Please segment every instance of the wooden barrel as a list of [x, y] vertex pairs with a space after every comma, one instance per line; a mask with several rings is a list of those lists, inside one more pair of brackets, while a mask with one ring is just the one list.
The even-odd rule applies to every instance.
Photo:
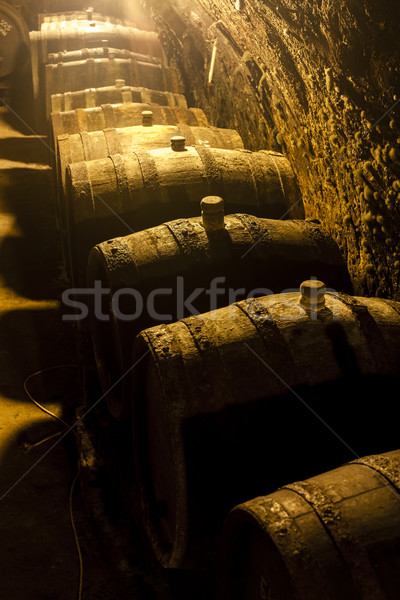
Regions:
[[215, 541], [227, 511], [250, 498], [269, 493], [289, 480], [303, 479], [354, 458], [354, 447], [365, 453], [387, 451], [399, 436], [390, 388], [398, 384], [400, 371], [400, 304], [376, 298], [358, 298], [332, 292], [313, 295], [321, 283], [314, 280], [302, 284], [302, 293], [287, 293], [246, 300], [218, 310], [142, 331], [136, 338], [130, 364], [131, 385], [125, 392], [132, 420], [138, 499], [137, 512], [156, 556], [163, 566], [179, 568], [204, 566], [207, 554], [215, 550]]
[[278, 153], [266, 151], [255, 152], [201, 147], [184, 147], [184, 138], [173, 138], [174, 148], [147, 149], [137, 149], [125, 155], [116, 154], [103, 159], [77, 163], [68, 166], [66, 172], [65, 197], [66, 245], [70, 262], [69, 269], [74, 281], [82, 271], [91, 247], [102, 241], [153, 226], [175, 218], [197, 216], [200, 199], [210, 195], [224, 196], [226, 213], [239, 211], [272, 218], [302, 218], [303, 214], [294, 174], [284, 156]]
[[258, 600], [262, 598], [281, 598], [287, 600], [386, 600], [395, 600], [400, 597], [399, 573], [400, 569], [400, 450], [363, 458], [347, 465], [304, 481], [285, 486], [274, 493], [243, 503], [232, 510], [225, 523], [221, 543], [219, 600]]
[[113, 85], [96, 88], [83, 89], [75, 92], [67, 92], [63, 94], [56, 94], [51, 96], [51, 110], [54, 112], [61, 112], [83, 108], [94, 108], [106, 104], [156, 103], [162, 106], [175, 106], [183, 108], [187, 108], [187, 103], [184, 95], [163, 91], [153, 90], [142, 87], [127, 86], [124, 79], [118, 79]]
[[149, 148], [169, 147], [172, 136], [184, 136], [190, 145], [198, 145], [209, 147], [230, 149], [243, 148], [243, 142], [240, 136], [235, 130], [212, 127], [202, 127], [190, 126], [182, 123], [173, 125], [154, 124], [154, 114], [150, 111], [142, 111], [142, 125], [120, 128], [111, 127], [100, 131], [93, 131], [89, 132], [83, 131], [77, 134], [65, 134], [58, 137], [56, 149], [56, 171], [61, 195], [64, 187], [66, 165], [73, 163], [100, 159], [115, 154], [128, 154], [138, 146]]
[[105, 47], [96, 47], [94, 48], [85, 48], [68, 52], [64, 51], [49, 54], [47, 63], [49, 64], [64, 63], [85, 60], [91, 58], [123, 58], [127, 59], [131, 58], [142, 62], [159, 63], [159, 59], [155, 57], [145, 55], [130, 51], [130, 50]]
[[147, 88], [175, 93], [181, 93], [182, 89], [175, 69], [148, 62], [143, 62], [132, 59], [114, 58], [95, 59], [91, 58], [86, 60], [45, 65], [45, 79], [46, 113], [48, 117], [52, 111], [51, 104], [51, 98], [52, 94], [77, 91], [86, 87], [96, 88], [104, 85], [109, 86], [113, 84], [116, 79], [122, 78], [131, 85], [136, 86], [141, 85]]
[[38, 14], [38, 26], [41, 31], [53, 30], [58, 26], [62, 26], [65, 21], [95, 21], [100, 22], [102, 21], [122, 25], [128, 25], [134, 27], [137, 25], [133, 22], [129, 23], [115, 16], [112, 16], [108, 14], [102, 14], [93, 10], [93, 8], [87, 8], [89, 9], [83, 10], [43, 13]]
[[46, 31], [31, 31], [29, 35], [31, 43], [32, 52], [36, 54], [39, 64], [46, 64], [48, 54], [54, 52], [78, 50], [82, 48], [104, 45], [105, 40], [109, 47], [122, 48], [143, 54], [156, 57], [160, 60], [164, 60], [164, 54], [158, 37], [155, 32], [141, 30], [131, 27], [98, 21], [86, 21], [72, 20], [61, 23], [54, 23]]
[[18, 9], [14, 8], [9, 2], [0, 1], [0, 81], [3, 82], [16, 76], [26, 63], [29, 55], [29, 35], [27, 25]]
[[165, 61], [162, 48], [156, 33], [104, 22], [91, 21], [88, 25], [88, 21], [66, 21], [61, 28], [58, 23], [53, 31], [33, 31], [29, 33], [31, 49], [32, 79], [36, 126], [43, 131], [46, 126], [43, 110], [43, 98], [45, 65], [50, 53], [78, 50], [82, 48], [97, 47], [106, 43], [112, 47], [121, 48], [158, 58], [164, 65]]
[[147, 111], [152, 111], [154, 123], [166, 125], [173, 125], [181, 123], [190, 126], [205, 127], [209, 126], [207, 118], [203, 111], [197, 108], [186, 108], [178, 106], [162, 106], [152, 103], [128, 102], [123, 104], [105, 104], [92, 108], [50, 113], [50, 125], [53, 148], [57, 146], [57, 137], [66, 134], [77, 134], [81, 132], [98, 131], [108, 128], [121, 128], [141, 125], [143, 120], [142, 112]]
[[37, 17], [38, 26], [40, 30], [42, 24], [46, 24], [54, 22], [61, 23], [64, 21], [81, 20], [107, 21], [112, 23], [129, 25], [141, 29], [150, 30], [154, 27], [154, 23], [148, 14], [135, 1], [134, 5], [123, 0], [94, 0], [89, 6], [81, 1], [73, 0], [43, 0], [41, 9], [48, 12], [41, 12]]
[[[103, 311], [108, 319], [100, 321], [91, 311], [92, 335], [97, 365], [104, 391], [108, 391], [123, 375], [129, 366], [132, 341], [140, 331], [158, 323], [155, 313], [163, 316], [163, 322], [172, 322], [190, 315], [192, 310], [201, 313], [224, 306], [245, 297], [280, 292], [290, 287], [294, 281], [312, 276], [329, 282], [331, 288], [351, 293], [352, 287], [345, 263], [338, 247], [320, 225], [307, 221], [285, 221], [262, 219], [242, 214], [226, 215], [221, 228], [211, 232], [207, 223], [207, 210], [214, 210], [216, 198], [207, 198], [202, 201], [203, 217], [176, 220], [153, 228], [104, 242], [94, 247], [89, 256], [87, 286], [92, 289], [99, 280], [103, 288], [111, 291], [103, 297]], [[124, 288], [135, 289], [140, 293], [145, 309], [140, 317], [130, 321], [120, 321], [112, 316], [112, 295]], [[113, 417], [120, 418], [122, 405], [122, 386], [116, 386], [106, 397]], [[182, 285], [188, 298], [198, 290], [202, 290], [188, 307], [182, 306], [179, 296]], [[135, 300], [125, 300], [124, 313], [135, 314]], [[210, 285], [219, 280], [218, 296], [211, 298]], [[172, 290], [170, 294], [153, 296], [157, 288]]]

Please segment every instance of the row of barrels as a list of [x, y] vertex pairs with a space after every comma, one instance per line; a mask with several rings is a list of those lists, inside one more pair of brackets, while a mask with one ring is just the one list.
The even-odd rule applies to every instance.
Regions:
[[[400, 304], [388, 300], [353, 297], [350, 279], [338, 246], [317, 222], [306, 220], [293, 170], [283, 155], [265, 150], [249, 152], [236, 131], [211, 127], [201, 108], [188, 108], [179, 75], [168, 63], [155, 33], [84, 14], [69, 20], [49, 17], [40, 32], [31, 32], [33, 78], [38, 122], [46, 125], [54, 151], [58, 218], [66, 268], [75, 288], [101, 289], [102, 295], [89, 306], [90, 327], [97, 368], [112, 420], [130, 425], [134, 476], [133, 511], [158, 561], [166, 568], [204, 568], [214, 564], [219, 537], [218, 596], [225, 599], [281, 598], [290, 600], [398, 598], [399, 587], [396, 580], [399, 557], [399, 452], [380, 454], [396, 445], [396, 420], [388, 385], [398, 382], [400, 359]], [[355, 463], [293, 485], [286, 484], [355, 459]], [[361, 461], [360, 454], [379, 453]]]

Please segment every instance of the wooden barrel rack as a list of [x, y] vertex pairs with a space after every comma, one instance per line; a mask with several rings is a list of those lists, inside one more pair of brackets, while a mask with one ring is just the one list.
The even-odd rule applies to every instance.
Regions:
[[[257, 152], [246, 149], [238, 131], [214, 127], [201, 107], [189, 107], [180, 73], [168, 63], [161, 41], [142, 13], [138, 24], [124, 18], [116, 3], [98, 2], [88, 9], [79, 3], [37, 16], [38, 30], [29, 32], [36, 130], [47, 134], [53, 157], [57, 219], [66, 275], [73, 288], [105, 288], [100, 304], [88, 299], [89, 318], [77, 326], [77, 341], [83, 367], [88, 409], [101, 393], [105, 400], [94, 437], [109, 471], [119, 472], [118, 431], [131, 454], [122, 461], [130, 469], [128, 494], [121, 474], [117, 479], [129, 518], [140, 531], [149, 555], [165, 570], [218, 570], [218, 598], [222, 600], [284, 599], [289, 600], [391, 600], [400, 597], [400, 586], [392, 574], [400, 565], [400, 503], [391, 490], [399, 491], [399, 451], [389, 452], [397, 445], [390, 405], [382, 398], [400, 375], [400, 304], [388, 300], [354, 297], [349, 273], [337, 244], [320, 224], [306, 219], [295, 173], [284, 155], [261, 147]], [[357, 451], [375, 455], [329, 471], [355, 458], [342, 440], [361, 414], [365, 417]], [[372, 563], [388, 559], [389, 584]], [[137, 294], [148, 310], [133, 318], [124, 318], [137, 308]], [[178, 283], [195, 302], [182, 305]], [[373, 397], [381, 392], [381, 411], [372, 409]], [[118, 315], [113, 301], [121, 298]], [[305, 479], [289, 486], [286, 481]]]

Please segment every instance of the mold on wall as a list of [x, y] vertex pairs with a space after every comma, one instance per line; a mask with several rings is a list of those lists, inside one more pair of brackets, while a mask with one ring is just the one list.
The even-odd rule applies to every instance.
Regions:
[[[348, 263], [356, 294], [400, 299], [400, 42], [400, 4], [393, 0], [245, 0], [243, 10], [236, 10], [234, 0], [142, 0], [142, 5], [152, 13], [170, 59], [182, 72], [190, 105], [203, 107], [214, 125], [237, 128], [248, 149], [269, 148], [283, 152], [291, 162], [299, 181], [307, 217], [319, 219], [338, 243]], [[216, 62], [211, 86], [208, 81], [212, 46], [217, 41]]]

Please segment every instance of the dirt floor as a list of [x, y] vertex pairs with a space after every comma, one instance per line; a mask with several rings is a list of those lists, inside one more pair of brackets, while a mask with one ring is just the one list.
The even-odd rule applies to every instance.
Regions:
[[[64, 425], [35, 406], [24, 390], [24, 381], [31, 396], [67, 423], [74, 422], [76, 406], [80, 403], [81, 388], [72, 327], [61, 320], [59, 296], [64, 284], [60, 248], [55, 219], [52, 170], [46, 138], [35, 136], [3, 105], [0, 110], [0, 385], [0, 563], [3, 569], [0, 584], [0, 598], [12, 600], [65, 600], [78, 597], [79, 577], [79, 560], [71, 523], [69, 496], [78, 467], [75, 436], [71, 433], [62, 440], [58, 433], [66, 431]], [[72, 497], [72, 513], [78, 531], [84, 566], [83, 600], [129, 597], [118, 575], [109, 564], [107, 555], [87, 514], [87, 506], [82, 502], [78, 478]]]

